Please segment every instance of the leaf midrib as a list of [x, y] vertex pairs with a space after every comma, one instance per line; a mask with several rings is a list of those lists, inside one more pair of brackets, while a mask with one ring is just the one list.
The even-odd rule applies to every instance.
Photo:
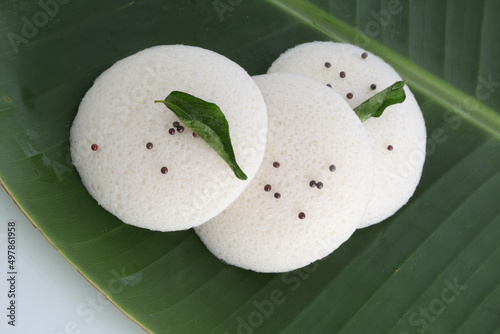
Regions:
[[383, 57], [385, 61], [395, 68], [398, 73], [409, 79], [408, 85], [414, 89], [431, 98], [443, 107], [456, 113], [495, 137], [500, 139], [500, 115], [474, 96], [469, 95], [445, 81], [435, 76], [426, 70], [420, 67], [413, 62], [363, 34], [360, 30], [349, 25], [327, 12], [304, 0], [265, 0], [287, 12], [335, 41], [361, 45], [365, 49]]

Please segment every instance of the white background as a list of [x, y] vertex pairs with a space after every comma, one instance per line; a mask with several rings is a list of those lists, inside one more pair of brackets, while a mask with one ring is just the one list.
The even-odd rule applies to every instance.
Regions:
[[[0, 186], [0, 320], [0, 333], [5, 334], [13, 333], [18, 334], [141, 334], [146, 333], [139, 326], [129, 319], [108, 301], [73, 268], [26, 218], [3, 188]], [[9, 288], [7, 271], [9, 271], [7, 260], [7, 226], [9, 221], [14, 221], [16, 225], [16, 269], [17, 273], [16, 292], [16, 316], [15, 327], [8, 325]]]

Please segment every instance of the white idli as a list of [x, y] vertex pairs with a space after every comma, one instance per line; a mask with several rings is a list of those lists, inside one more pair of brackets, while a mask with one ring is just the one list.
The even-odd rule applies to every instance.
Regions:
[[[380, 222], [393, 214], [405, 204], [413, 194], [420, 180], [425, 157], [426, 131], [424, 120], [420, 108], [409, 88], [405, 85], [406, 99], [403, 103], [389, 106], [380, 117], [367, 119], [363, 124], [372, 144], [375, 167], [375, 178], [373, 195], [359, 228]], [[282, 72], [292, 73], [315, 79], [326, 85], [329, 85], [346, 100], [353, 109], [367, 99], [401, 79], [395, 70], [381, 59], [354, 45], [330, 42], [313, 42], [299, 45], [283, 53], [271, 66], [267, 73]]]
[[[211, 51], [195, 47], [180, 45], [152, 47], [119, 61], [99, 76], [83, 99], [71, 129], [71, 157], [87, 190], [104, 208], [128, 224], [159, 231], [183, 230], [201, 224], [221, 212], [242, 192], [256, 173], [264, 155], [267, 129], [267, 117], [265, 103], [258, 87], [249, 75], [238, 65], [225, 57]], [[178, 119], [164, 104], [154, 103], [155, 100], [162, 100], [173, 90], [185, 92], [218, 105], [227, 118], [232, 143], [237, 162], [249, 179], [245, 181], [238, 179], [219, 155], [200, 138], [195, 138], [187, 127], [182, 133], [169, 134], [169, 130]], [[97, 145], [97, 150], [90, 149], [93, 144]], [[147, 143], [151, 143], [153, 148], [147, 149]]]
[[[269, 129], [264, 160], [256, 176], [242, 194], [223, 212], [208, 222], [194, 229], [210, 251], [218, 258], [230, 264], [259, 272], [284, 272], [302, 267], [329, 254], [348, 239], [358, 226], [371, 195], [373, 184], [373, 162], [370, 144], [361, 122], [339, 95], [331, 93], [330, 89], [313, 80], [289, 74], [260, 75], [254, 78], [262, 92], [267, 105]], [[310, 187], [312, 179], [323, 186]]]

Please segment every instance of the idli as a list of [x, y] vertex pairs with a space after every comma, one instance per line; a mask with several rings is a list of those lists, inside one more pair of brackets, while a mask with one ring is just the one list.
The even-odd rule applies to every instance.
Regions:
[[220, 214], [206, 223], [195, 228], [196, 232], [207, 247], [215, 256], [229, 264], [259, 272], [285, 272], [302, 267], [329, 254], [350, 237], [359, 224], [372, 193], [373, 181], [373, 160], [369, 141], [361, 122], [341, 97], [316, 81], [291, 74], [277, 73], [254, 78], [262, 92], [267, 106], [269, 127], [265, 155], [260, 169], [250, 184], [236, 200]]
[[[405, 86], [406, 99], [403, 103], [389, 106], [379, 118], [370, 118], [363, 123], [372, 144], [375, 168], [374, 191], [366, 212], [359, 227], [365, 227], [380, 222], [393, 214], [405, 204], [413, 194], [420, 180], [425, 157], [426, 131], [424, 120], [420, 108], [409, 88]], [[354, 45], [331, 42], [312, 42], [299, 45], [283, 53], [269, 68], [268, 73], [285, 72], [297, 74], [317, 80], [341, 95], [348, 104], [353, 108], [401, 79], [395, 70], [380, 58]]]
[[[85, 187], [101, 206], [128, 224], [153, 230], [165, 231], [184, 230], [203, 223], [218, 214], [237, 198], [257, 172], [264, 155], [267, 130], [267, 116], [265, 103], [258, 87], [244, 69], [224, 56], [202, 48], [182, 45], [167, 45], [148, 48], [117, 62], [98, 77], [81, 102], [70, 132], [71, 153], [72, 161], [79, 173]], [[223, 159], [205, 142], [181, 123], [174, 114], [162, 104], [154, 103], [155, 100], [162, 100], [173, 91], [181, 91], [219, 106], [227, 119], [232, 144], [237, 162], [249, 178], [245, 181], [238, 179]]]

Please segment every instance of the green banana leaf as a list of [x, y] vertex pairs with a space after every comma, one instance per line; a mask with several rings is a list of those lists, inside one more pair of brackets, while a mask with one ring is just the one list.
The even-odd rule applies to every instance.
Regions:
[[[218, 0], [130, 0], [84, 1], [70, 0], [8, 1], [0, 3], [0, 181], [22, 210], [53, 246], [88, 280], [131, 319], [152, 333], [500, 333], [500, 34], [500, 2], [493, 0], [435, 0], [415, 1], [393, 0], [268, 1]], [[171, 233], [154, 232], [125, 225], [98, 205], [87, 193], [70, 161], [68, 133], [80, 101], [96, 77], [116, 61], [152, 45], [179, 43], [204, 47], [220, 53], [240, 64], [252, 75], [265, 73], [271, 62], [289, 47], [314, 40], [347, 41], [379, 55], [395, 67], [408, 82], [424, 112], [428, 132], [427, 157], [421, 181], [411, 201], [387, 221], [358, 231], [332, 255], [305, 268], [284, 274], [259, 274], [227, 265], [214, 258], [191, 230]]]

